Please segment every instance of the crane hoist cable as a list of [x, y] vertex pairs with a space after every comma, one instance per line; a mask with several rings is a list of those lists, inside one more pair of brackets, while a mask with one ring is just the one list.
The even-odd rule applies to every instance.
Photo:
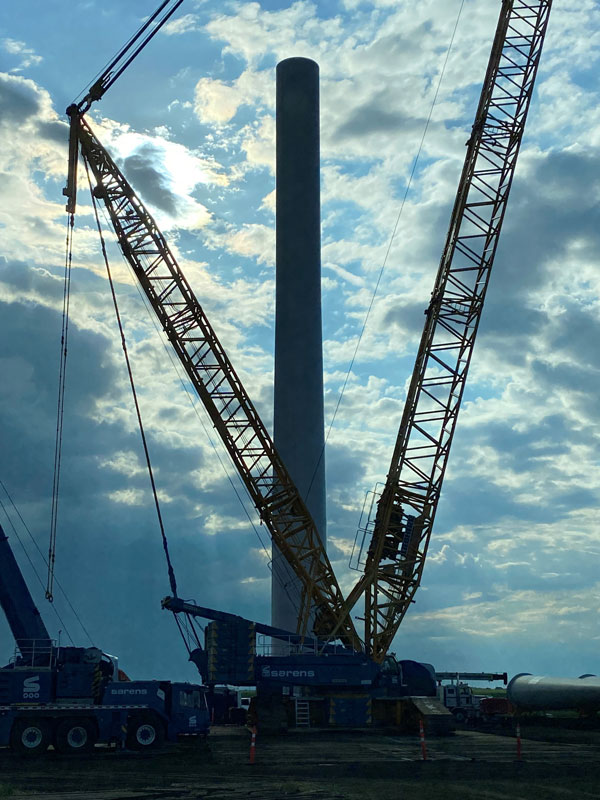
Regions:
[[[99, 100], [137, 56], [180, 6], [184, 0], [164, 0], [157, 9], [140, 27], [130, 38], [114, 57], [95, 78], [82, 101], [77, 104], [79, 113], [85, 113], [95, 101]], [[141, 42], [129, 56], [126, 55], [146, 31], [148, 32]], [[159, 20], [159, 14], [172, 3], [173, 4]], [[77, 95], [80, 97], [84, 90]]]
[[154, 500], [167, 566], [170, 588], [174, 595], [178, 597], [176, 580], [170, 556], [167, 537], [165, 530], [148, 447], [140, 409], [124, 333], [111, 271], [96, 201], [93, 191], [92, 183], [87, 161], [85, 158], [84, 162], [97, 226], [100, 239], [103, 257], [105, 264], [118, 326], [135, 408]]
[[[32, 570], [42, 589], [45, 588], [42, 579], [31, 558], [1, 497], [0, 499], [0, 508], [3, 512], [5, 517], [22, 549], [27, 560]], [[27, 532], [45, 563], [47, 563], [46, 559], [43, 554], [10, 495], [3, 482], [0, 479], [0, 485], [4, 491], [15, 512], [21, 521]], [[74, 641], [67, 627], [56, 606], [53, 603], [52, 608], [69, 641], [74, 645]], [[71, 605], [64, 591], [57, 580], [56, 582], [70, 606]], [[86, 635], [90, 636], [79, 618], [77, 618]], [[90, 639], [93, 647], [91, 636]]]
[[53, 602], [53, 592], [59, 495], [62, 450], [66, 373], [68, 346], [69, 316], [74, 220], [74, 213], [68, 213], [67, 220], [66, 247], [63, 288], [62, 323], [58, 383], [57, 414], [52, 493], [47, 580], [45, 596], [49, 602]]
[[[270, 551], [265, 543], [255, 522], [243, 499], [242, 492], [252, 503], [252, 499], [231, 459], [228, 461], [234, 468], [236, 477], [241, 488], [237, 486], [220, 452], [218, 447], [198, 409], [198, 403], [195, 402], [187, 384], [180, 372], [177, 361], [173, 357], [171, 350], [167, 345], [156, 319], [127, 259], [123, 255], [123, 260], [132, 275], [136, 291], [146, 311], [149, 320], [154, 328], [174, 371], [178, 378], [180, 383], [212, 449], [245, 515], [257, 538], [260, 545], [268, 560], [267, 566], [273, 577], [280, 585], [290, 601], [292, 602], [292, 598], [289, 588], [290, 583], [297, 578], [287, 561], [279, 562], [276, 568], [273, 564]], [[175, 618], [179, 619], [178, 615], [174, 614]]]
[[267, 566], [273, 577], [280, 585], [290, 601], [293, 602], [288, 586], [292, 582], [297, 578], [287, 561], [280, 562], [275, 569], [271, 557], [271, 553], [266, 545], [254, 520], [244, 501], [242, 492], [252, 503], [252, 499], [234, 464], [230, 457], [229, 462], [234, 469], [240, 488], [236, 486], [216, 443], [198, 409], [198, 405], [195, 401], [189, 387], [179, 369], [178, 362], [173, 358], [172, 350], [161, 334], [161, 330], [145, 295], [142, 291], [129, 262], [121, 252], [125, 264], [129, 270], [132, 277], [134, 286], [150, 322], [154, 328], [174, 371], [178, 378], [180, 383], [212, 449], [233, 491], [268, 560]]
[[422, 135], [411, 169], [405, 190], [386, 250], [363, 322], [340, 393], [337, 400], [331, 420], [326, 433], [323, 446], [312, 475], [306, 495], [308, 497], [315, 479], [338, 412], [369, 320], [393, 244], [421, 154], [437, 100], [462, 13], [464, 6], [465, 0], [461, 0], [458, 12], [451, 37], [440, 73], [437, 85]]
[[203, 643], [199, 633], [198, 627], [203, 634], [205, 629], [191, 614], [181, 614], [173, 612], [173, 616], [190, 657], [194, 649], [203, 649]]
[[305, 588], [297, 632], [304, 635], [311, 620], [312, 608], [317, 607], [318, 627], [323, 636], [344, 617], [337, 636], [359, 651], [362, 643], [348, 614], [344, 598], [330, 561], [323, 549], [316, 526], [231, 362], [156, 223], [120, 170], [87, 124], [83, 116], [70, 129], [77, 137], [95, 180], [94, 194], [103, 201], [122, 249], [190, 379], [238, 470], [267, 528]]
[[[96, 200], [93, 190], [87, 161], [84, 157], [84, 162], [95, 216], [112, 297], [133, 396], [141, 436], [157, 514], [167, 566], [170, 586], [173, 595], [177, 597], [177, 589], [176, 580], [169, 552], [168, 543], [163, 521], [148, 448], [132, 372], [117, 300]], [[185, 625], [180, 619], [179, 615], [173, 614], [183, 640], [190, 654], [192, 650], [191, 641], [195, 647], [201, 647], [201, 642], [197, 629], [197, 623], [187, 615]], [[243, 507], [257, 535], [258, 533], [244, 505]], [[241, 502], [240, 496], [229, 475], [229, 480]], [[277, 579], [283, 583], [282, 577], [273, 572]], [[259, 540], [264, 550], [264, 545], [259, 535]], [[286, 584], [282, 585], [287, 592]], [[211, 440], [214, 449], [217, 448]]]
[[[262, 537], [258, 528], [242, 497], [242, 492], [252, 502], [251, 498], [234, 464], [230, 461], [235, 470], [235, 474], [242, 490], [236, 485], [216, 444], [200, 413], [187, 384], [179, 370], [177, 362], [163, 337], [155, 316], [152, 312], [147, 299], [142, 291], [129, 262], [121, 252], [123, 260], [130, 272], [138, 295], [146, 311], [149, 320], [154, 328], [174, 371], [177, 376], [195, 414], [203, 429], [207, 439], [234, 493], [268, 560], [267, 566], [273, 577], [280, 585], [291, 602], [292, 598], [289, 588], [290, 583], [296, 580], [296, 576], [287, 561], [281, 562], [275, 567], [272, 562], [270, 552]], [[179, 619], [178, 615], [174, 614], [175, 618]], [[192, 626], [196, 623], [192, 619]]]
[[[244, 502], [240, 488], [236, 486], [216, 443], [198, 410], [198, 404], [194, 402], [193, 397], [184, 379], [179, 372], [177, 364], [166, 342], [160, 333], [160, 329], [144, 295], [136, 280], [135, 287], [148, 316], [160, 339], [166, 353], [196, 416], [202, 427], [208, 441], [246, 517], [256, 536], [263, 551], [269, 560], [267, 566], [273, 577], [281, 586], [290, 601], [292, 601], [292, 597], [288, 587], [291, 581], [294, 581], [296, 576], [287, 561], [280, 562], [276, 569], [271, 559], [271, 555], [249, 510]], [[252, 502], [251, 498], [236, 469], [235, 474], [245, 496]], [[129, 264], [125, 258], [124, 260], [131, 271]]]

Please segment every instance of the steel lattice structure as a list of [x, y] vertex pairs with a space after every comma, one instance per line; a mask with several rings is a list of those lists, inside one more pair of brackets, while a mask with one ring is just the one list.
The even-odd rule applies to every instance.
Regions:
[[504, 0], [452, 214], [448, 234], [440, 263], [388, 476], [378, 506], [364, 573], [349, 597], [350, 608], [365, 593], [365, 643], [374, 661], [382, 661], [419, 586], [458, 414], [531, 98], [552, 1], [530, 2]]
[[312, 518], [278, 454], [269, 435], [207, 318], [154, 220], [83, 118], [78, 116], [77, 134], [84, 159], [89, 165], [96, 181], [94, 192], [105, 204], [122, 251], [133, 270], [164, 330], [208, 412], [270, 534], [302, 583], [303, 595], [297, 631], [306, 634], [311, 616], [315, 614], [316, 624], [324, 636], [332, 627], [346, 644], [358, 650], [364, 648], [346, 609], [346, 604]]
[[[374, 661], [382, 662], [421, 581], [425, 559], [476, 336], [532, 94], [552, 1], [504, 0], [447, 235], [386, 484], [379, 501], [364, 572], [345, 602], [313, 521], [244, 388], [154, 220], [84, 120], [84, 110], [70, 106], [72, 135], [79, 143], [97, 184], [94, 193], [104, 201], [121, 247], [225, 445], [273, 539], [302, 583], [303, 595], [297, 630], [304, 636], [314, 613], [314, 634], [325, 639], [337, 638], [357, 650], [364, 649], [349, 614], [363, 594], [365, 598], [365, 649]], [[73, 146], [67, 194], [73, 210], [77, 146]]]

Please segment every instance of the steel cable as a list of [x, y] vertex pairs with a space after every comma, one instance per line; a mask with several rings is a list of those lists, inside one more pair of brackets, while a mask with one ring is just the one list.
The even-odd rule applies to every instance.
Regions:
[[413, 162], [404, 194], [396, 220], [391, 233], [386, 251], [363, 323], [340, 394], [337, 401], [331, 421], [327, 430], [323, 447], [316, 464], [309, 486], [306, 497], [308, 497], [324, 454], [325, 447], [328, 441], [348, 383], [364, 334], [379, 288], [387, 263], [407, 198], [419, 160], [437, 100], [439, 92], [455, 37], [465, 0], [461, 0], [461, 2], [449, 44], [446, 53], [431, 106], [416, 155]]
[[[0, 499], [0, 506], [16, 538], [19, 543], [34, 574], [41, 586], [43, 591], [45, 589], [43, 581], [30, 556], [1, 498]], [[0, 483], [9, 500], [41, 556], [47, 565], [47, 562], [20, 513], [14, 503], [4, 484], [0, 480]], [[51, 606], [71, 644], [75, 644], [64, 621], [55, 605], [53, 603]], [[67, 600], [69, 602], [60, 584], [56, 581], [63, 594]], [[87, 631], [81, 622], [78, 617], [78, 621], [87, 635]]]
[[71, 272], [74, 223], [74, 215], [70, 213], [67, 220], [67, 228], [63, 294], [61, 340], [58, 385], [57, 415], [52, 492], [47, 582], [45, 594], [47, 600], [53, 603], [53, 590], [58, 512], [63, 433], [64, 405], [68, 342]]
[[[287, 562], [279, 562], [277, 569], [274, 565], [269, 550], [252, 518], [251, 514], [243, 500], [239, 489], [230, 474], [215, 442], [198, 409], [198, 404], [195, 400], [179, 370], [178, 363], [173, 357], [171, 349], [161, 334], [161, 330], [154, 314], [149, 306], [129, 263], [121, 253], [125, 264], [133, 278], [133, 284], [151, 322], [187, 397], [194, 412], [202, 427], [208, 441], [256, 536], [268, 560], [267, 567], [276, 580], [280, 584], [288, 598], [293, 602], [288, 586], [296, 579], [295, 573]], [[247, 498], [252, 502], [250, 495], [236, 468], [235, 474], [240, 485]]]
[[166, 559], [170, 587], [174, 597], [178, 596], [175, 576], [170, 556], [166, 534], [164, 526], [151, 462], [136, 390], [121, 319], [103, 233], [101, 226], [96, 200], [93, 191], [87, 160], [84, 158], [84, 162], [101, 245], [102, 252], [107, 272], [117, 322], [121, 338], [121, 342], [131, 388], [150, 481]]

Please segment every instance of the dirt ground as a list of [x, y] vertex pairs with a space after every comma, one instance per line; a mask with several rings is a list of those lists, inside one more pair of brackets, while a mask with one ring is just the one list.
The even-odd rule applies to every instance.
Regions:
[[417, 737], [388, 735], [372, 731], [333, 732], [303, 731], [275, 737], [258, 737], [255, 764], [249, 764], [249, 734], [248, 730], [216, 726], [206, 742], [191, 740], [150, 755], [99, 748], [91, 755], [79, 757], [62, 756], [52, 751], [37, 759], [19, 758], [9, 751], [0, 748], [0, 797], [15, 800], [196, 800], [277, 800], [285, 798], [330, 800], [470, 800], [582, 800], [600, 797], [600, 732], [530, 730], [523, 734], [522, 760], [518, 762], [515, 737], [462, 729], [452, 736], [428, 741], [426, 762]]

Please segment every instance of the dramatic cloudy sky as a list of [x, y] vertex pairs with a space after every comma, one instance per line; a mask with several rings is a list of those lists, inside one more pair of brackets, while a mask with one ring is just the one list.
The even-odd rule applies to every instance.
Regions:
[[[600, 541], [599, 381], [600, 107], [598, 96], [600, 8], [594, 0], [555, 0], [546, 47], [421, 589], [394, 645], [399, 656], [431, 661], [440, 669], [491, 669], [571, 675], [599, 671]], [[323, 282], [326, 418], [331, 420], [374, 289], [435, 92], [460, 0], [358, 0], [231, 2], [186, 0], [175, 17], [89, 115], [100, 137], [155, 214], [267, 424], [271, 423], [274, 292], [274, 66], [285, 56], [307, 56], [319, 61], [321, 72]], [[43, 553], [48, 548], [66, 218], [61, 190], [65, 180], [67, 131], [63, 111], [156, 5], [150, 0], [25, 1], [4, 4], [0, 16], [0, 476]], [[131, 676], [195, 677], [170, 617], [159, 609], [168, 588], [164, 560], [89, 201], [82, 189], [76, 227], [56, 570], [58, 577], [96, 645], [119, 655]], [[385, 477], [500, 5], [499, 0], [466, 0], [422, 153], [370, 318], [330, 436], [327, 451], [329, 553], [345, 590], [357, 579], [347, 565], [365, 492]], [[201, 408], [183, 390], [179, 373], [124, 264], [114, 257], [118, 292], [181, 593], [203, 603], [268, 622], [270, 591], [268, 541], [247, 500], [243, 508], [232, 487], [236, 477]], [[52, 611], [16, 537], [17, 532], [43, 581], [45, 565], [1, 489], [11, 523], [0, 509], [0, 517], [53, 635], [65, 630]], [[76, 644], [89, 641], [58, 591], [55, 607]], [[0, 659], [12, 652], [8, 627], [0, 620]]]

